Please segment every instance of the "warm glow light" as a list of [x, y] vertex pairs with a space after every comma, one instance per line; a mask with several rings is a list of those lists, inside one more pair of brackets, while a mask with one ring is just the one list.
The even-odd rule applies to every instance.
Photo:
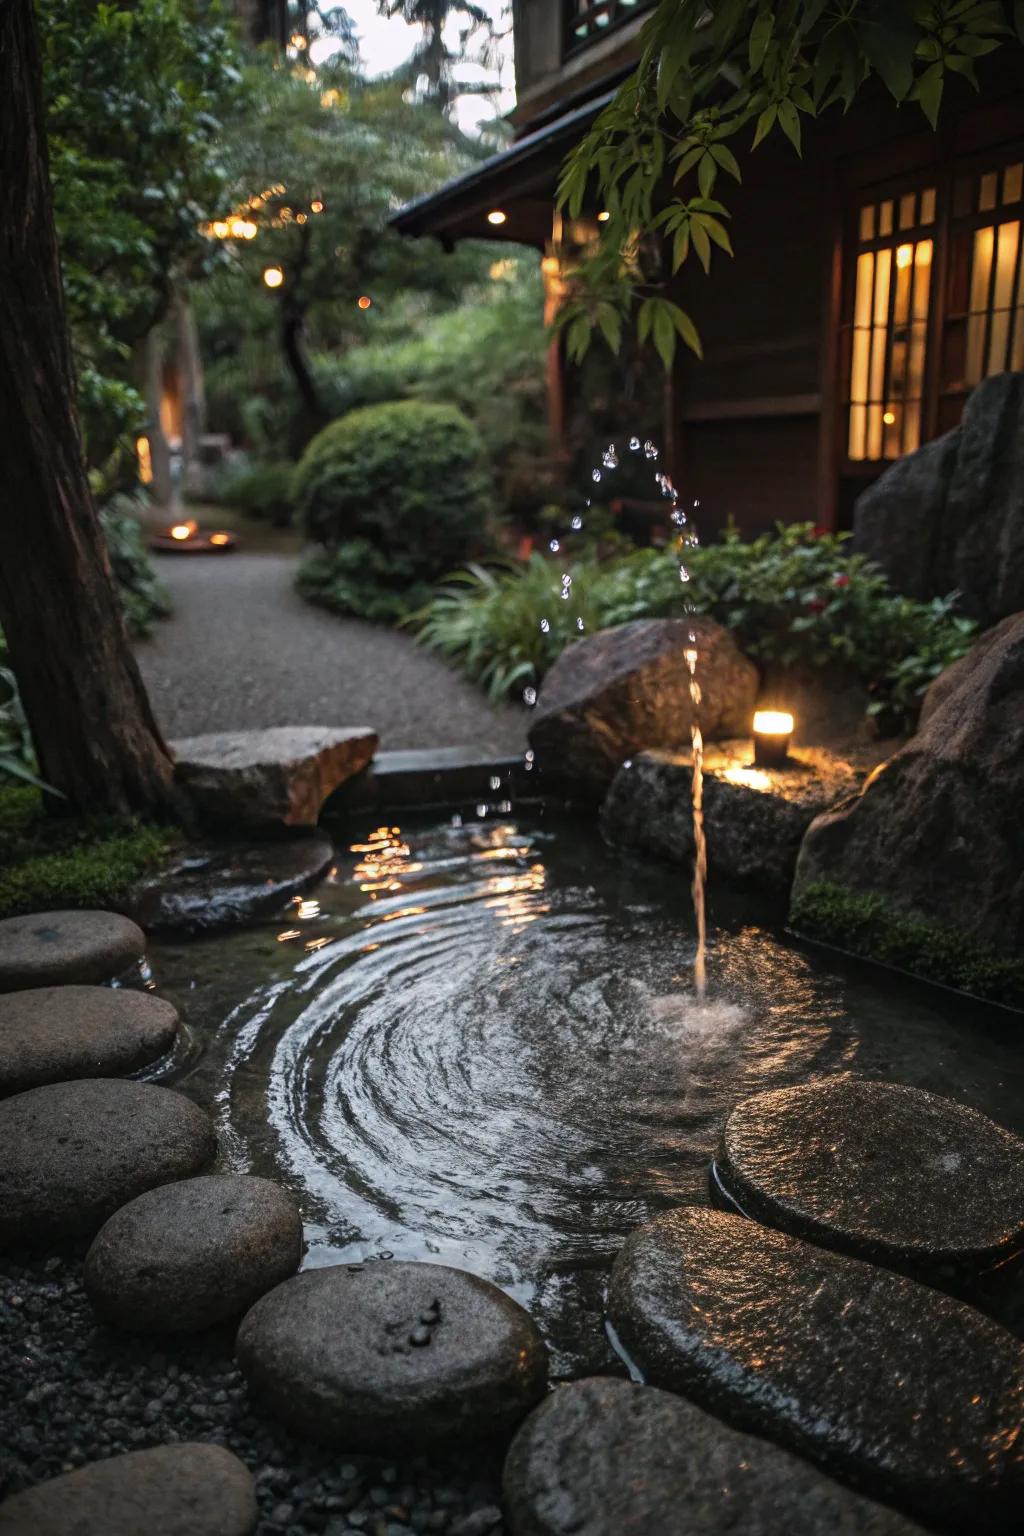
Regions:
[[290, 40], [292, 48], [298, 51], [304, 51], [308, 46], [308, 40], [303, 34], [297, 33], [293, 33]]
[[504, 211], [496, 209], [488, 213], [487, 219], [490, 224], [495, 226], [499, 226], [505, 223], [507, 219], [507, 215]]
[[214, 236], [218, 239], [226, 239], [230, 232], [228, 222], [223, 220], [213, 221], [211, 228]]
[[372, 300], [368, 295], [363, 295], [358, 299], [357, 304], [359, 309], [365, 311], [369, 309], [372, 305]]
[[177, 541], [184, 541], [189, 539], [192, 534], [192, 528], [190, 524], [178, 524], [170, 528], [170, 536]]
[[555, 256], [545, 256], [542, 260], [541, 265], [541, 269], [544, 274], [551, 276], [558, 275], [560, 268], [560, 264], [559, 259]]
[[599, 212], [597, 216], [598, 222], [602, 223], [609, 221], [611, 216], [609, 211], [605, 210]]
[[227, 545], [230, 541], [230, 535], [225, 532], [215, 532], [210, 535], [209, 541], [211, 545], [220, 546]]
[[307, 215], [300, 211], [296, 216], [296, 223], [303, 226], [307, 221]]
[[896, 420], [895, 412], [887, 411], [883, 415], [883, 422], [887, 425], [894, 425]]
[[153, 479], [152, 460], [149, 439], [145, 436], [140, 436], [136, 441], [136, 448], [138, 464], [139, 479], [143, 485], [151, 484]]
[[756, 712], [754, 716], [753, 729], [756, 734], [791, 734], [794, 726], [794, 720], [792, 714], [784, 712], [764, 710]]
[[324, 204], [321, 200], [317, 199], [312, 201], [310, 206], [312, 214], [318, 214], [322, 212], [324, 208]]
[[913, 247], [909, 244], [905, 244], [898, 247], [896, 253], [896, 263], [898, 268], [903, 269], [911, 265], [913, 258]]
[[274, 289], [279, 287], [283, 284], [284, 278], [284, 274], [281, 268], [277, 266], [272, 266], [264, 269], [263, 274], [263, 280], [265, 285], [269, 288]]
[[248, 240], [255, 238], [258, 232], [258, 227], [255, 222], [248, 220], [241, 220], [237, 226], [237, 232], [243, 239]]

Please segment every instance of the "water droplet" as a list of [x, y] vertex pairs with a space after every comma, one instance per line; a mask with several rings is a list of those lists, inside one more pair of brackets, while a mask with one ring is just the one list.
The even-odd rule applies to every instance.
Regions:
[[534, 762], [528, 758], [525, 763], [525, 771], [532, 771], [534, 767]]
[[644, 455], [649, 460], [654, 460], [658, 458], [659, 451], [653, 440], [649, 439], [644, 442]]
[[602, 455], [602, 463], [605, 468], [612, 470], [618, 467], [619, 461], [616, 449], [614, 444], [609, 444]]
[[601, 481], [602, 477], [601, 470], [596, 468], [592, 470], [592, 480], [596, 483]]
[[499, 802], [496, 808], [500, 814], [507, 815], [511, 813], [512, 809], [512, 804], [510, 800], [504, 800]]
[[477, 816], [481, 819], [487, 818], [488, 810], [488, 806], [484, 803], [479, 803], [476, 808]]
[[551, 538], [549, 545], [550, 552], [558, 552], [560, 549], [560, 541], [556, 538]]
[[687, 518], [686, 513], [677, 507], [671, 512], [671, 519], [674, 524], [681, 527], [686, 524]]
[[585, 507], [590, 508], [592, 504], [591, 498], [585, 498]]
[[525, 760], [527, 764], [533, 764], [535, 760], [535, 751], [532, 749], [528, 749], [525, 754]]
[[492, 775], [489, 780], [489, 786], [491, 790], [498, 790], [501, 785], [501, 778], [497, 775]]
[[540, 621], [540, 630], [542, 634], [548, 634], [550, 631], [550, 622], [545, 618]]
[[572, 575], [564, 572], [561, 579], [563, 588], [568, 588], [572, 586]]
[[585, 629], [585, 623], [582, 617], [578, 617], [576, 621], [576, 626], [579, 632], [583, 632]]
[[572, 526], [573, 531], [580, 531], [583, 526], [583, 518], [578, 514], [573, 517], [571, 526]]
[[562, 600], [568, 600], [571, 595], [571, 591], [568, 587], [564, 587], [561, 592], [560, 596]]
[[454, 828], [461, 828], [463, 824], [463, 819], [460, 813], [454, 813], [451, 818], [451, 826]]
[[632, 436], [629, 440], [629, 447], [631, 451], [639, 451], [641, 444], [640, 439], [636, 436]]
[[523, 695], [524, 703], [529, 707], [533, 707], [537, 701], [537, 689], [531, 686], [524, 688]]
[[632, 767], [632, 759], [628, 759], [623, 762], [622, 767], [627, 770]]
[[680, 565], [679, 572], [681, 582], [686, 583], [690, 581], [690, 575], [685, 566]]

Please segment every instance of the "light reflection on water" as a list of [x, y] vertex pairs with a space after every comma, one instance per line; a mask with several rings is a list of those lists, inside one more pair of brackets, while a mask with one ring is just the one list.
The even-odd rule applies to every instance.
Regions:
[[381, 1253], [442, 1260], [489, 1275], [534, 1308], [568, 1365], [599, 1356], [601, 1288], [606, 1265], [633, 1226], [700, 1191], [723, 1117], [735, 1100], [760, 1089], [852, 1069], [953, 1093], [999, 1117], [1021, 1077], [1011, 1045], [961, 1027], [958, 1012], [908, 989], [838, 974], [744, 921], [710, 925], [709, 999], [698, 1004], [690, 988], [694, 946], [684, 880], [654, 866], [630, 866], [572, 831], [533, 829], [504, 821], [409, 830], [385, 827], [357, 840], [330, 880], [266, 929], [267, 942], [236, 939], [155, 954], [158, 977], [171, 984], [187, 967], [200, 979], [199, 1024], [208, 1023], [206, 1056], [191, 1085], [218, 1116], [222, 1146], [231, 1165], [278, 1175], [300, 1195], [316, 1262]]

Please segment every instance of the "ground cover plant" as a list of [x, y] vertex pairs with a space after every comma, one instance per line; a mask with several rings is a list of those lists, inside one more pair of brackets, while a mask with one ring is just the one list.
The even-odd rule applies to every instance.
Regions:
[[[761, 665], [822, 668], [839, 664], [871, 693], [870, 710], [894, 725], [911, 725], [929, 682], [970, 648], [977, 626], [957, 612], [954, 595], [921, 603], [894, 593], [880, 570], [861, 556], [849, 554], [846, 535], [827, 534], [807, 523], [783, 525], [750, 541], [729, 529], [720, 541], [682, 551], [689, 580], [681, 582], [679, 549], [640, 549], [608, 559], [533, 556], [530, 561], [488, 569], [478, 566], [454, 575], [412, 621], [422, 643], [442, 652], [497, 699], [520, 686], [537, 684], [564, 647], [589, 631], [640, 618], [682, 616], [688, 605], [728, 627], [745, 653]], [[571, 575], [571, 600], [561, 600], [563, 571]]]

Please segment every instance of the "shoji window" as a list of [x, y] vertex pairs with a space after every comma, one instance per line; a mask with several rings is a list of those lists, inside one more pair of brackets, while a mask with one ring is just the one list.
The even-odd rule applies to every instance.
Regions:
[[974, 230], [971, 248], [964, 381], [970, 388], [983, 378], [1008, 369], [1024, 369], [1024, 262], [1022, 258], [1022, 191], [1024, 187], [1024, 160], [979, 175], [974, 190], [975, 214], [984, 216], [986, 221]]
[[890, 460], [919, 446], [922, 436], [928, 327], [935, 248], [936, 187], [924, 186], [898, 196], [865, 203], [860, 207], [857, 233], [848, 391], [847, 456], [852, 461]]

